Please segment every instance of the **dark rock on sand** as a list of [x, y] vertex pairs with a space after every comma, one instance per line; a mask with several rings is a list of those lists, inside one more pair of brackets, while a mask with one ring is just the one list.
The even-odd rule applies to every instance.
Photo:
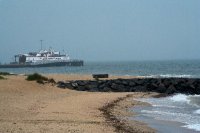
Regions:
[[84, 86], [88, 83], [85, 81], [77, 81], [77, 84], [81, 86]]
[[77, 82], [72, 82], [71, 85], [73, 88], [78, 88], [79, 86]]
[[146, 92], [147, 90], [147, 88], [145, 86], [139, 85], [133, 88], [136, 90], [134, 91], [139, 92]]
[[134, 91], [141, 92], [155, 92], [167, 94], [181, 93], [188, 94], [200, 94], [200, 79], [182, 78], [142, 78], [134, 79], [136, 78], [132, 79], [122, 79], [104, 80], [100, 80], [96, 81], [92, 80], [82, 80], [66, 82], [62, 81], [57, 82], [57, 86], [60, 88], [67, 88], [76, 90], [81, 91], [90, 91], [111, 92], [109, 91], [118, 92], [136, 92]]
[[166, 91], [166, 87], [165, 84], [161, 83], [160, 83], [157, 88], [156, 90], [158, 91], [156, 92], [163, 93]]
[[57, 87], [64, 89], [65, 89], [66, 85], [65, 87], [65, 82], [64, 81], [60, 81], [58, 82], [57, 83]]
[[112, 89], [108, 87], [105, 87], [101, 90], [104, 92], [110, 92]]
[[130, 80], [129, 85], [131, 87], [133, 87], [137, 84], [135, 82], [131, 81]]
[[174, 85], [171, 85], [167, 88], [166, 93], [169, 94], [173, 94], [177, 92], [176, 87], [175, 89]]

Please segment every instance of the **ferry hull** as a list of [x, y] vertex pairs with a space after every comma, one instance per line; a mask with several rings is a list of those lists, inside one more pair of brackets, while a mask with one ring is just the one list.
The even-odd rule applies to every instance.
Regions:
[[33, 67], [54, 67], [69, 66], [83, 66], [84, 64], [84, 62], [80, 60], [81, 61], [74, 61], [60, 62], [56, 62], [41, 64], [32, 65], [30, 64], [10, 64], [0, 65], [0, 68], [18, 68]]

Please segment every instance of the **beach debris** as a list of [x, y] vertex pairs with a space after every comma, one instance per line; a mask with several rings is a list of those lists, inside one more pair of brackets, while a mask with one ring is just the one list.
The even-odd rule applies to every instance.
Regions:
[[108, 78], [110, 76], [107, 74], [94, 74], [92, 75], [94, 79], [99, 80], [99, 78]]

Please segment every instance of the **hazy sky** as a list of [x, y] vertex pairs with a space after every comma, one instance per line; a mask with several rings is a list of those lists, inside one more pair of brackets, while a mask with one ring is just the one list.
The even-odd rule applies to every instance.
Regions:
[[52, 47], [58, 50], [66, 50], [72, 58], [80, 58], [85, 60], [94, 61], [115, 60], [113, 61], [128, 60], [152, 60], [175, 59], [200, 59], [200, 0], [0, 0], [0, 62], [10, 61], [14, 54], [32, 51], [38, 51], [40, 48], [40, 40], [44, 39], [44, 47], [48, 48]]

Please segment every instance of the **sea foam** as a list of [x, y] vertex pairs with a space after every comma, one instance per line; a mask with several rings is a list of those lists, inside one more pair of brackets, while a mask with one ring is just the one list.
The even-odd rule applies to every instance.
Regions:
[[194, 77], [192, 75], [180, 74], [181, 75], [177, 74], [161, 74], [159, 75], [153, 75], [143, 76], [141, 77], [152, 78], [189, 78]]
[[196, 110], [193, 112], [196, 114], [200, 114], [200, 109]]
[[168, 78], [172, 77], [181, 78], [188, 78], [192, 77], [192, 75], [180, 74], [181, 75], [175, 74], [161, 74], [160, 77], [164, 77]]
[[179, 95], [175, 95], [171, 97], [170, 96], [170, 100], [171, 100], [175, 102], [185, 102], [189, 103], [190, 100], [189, 100], [187, 95], [181, 94], [177, 94]]
[[200, 124], [190, 124], [188, 125], [182, 126], [187, 128], [189, 129], [192, 129], [196, 131], [200, 131]]
[[141, 109], [140, 110], [142, 116], [153, 118], [156, 120], [172, 121], [177, 122], [184, 124], [182, 127], [193, 130], [198, 131], [200, 131], [200, 108], [199, 103], [200, 99], [200, 95], [192, 95], [178, 94], [169, 97], [159, 98], [151, 98], [143, 99], [145, 98], [140, 99], [140, 101], [147, 102], [151, 104], [152, 106]]

